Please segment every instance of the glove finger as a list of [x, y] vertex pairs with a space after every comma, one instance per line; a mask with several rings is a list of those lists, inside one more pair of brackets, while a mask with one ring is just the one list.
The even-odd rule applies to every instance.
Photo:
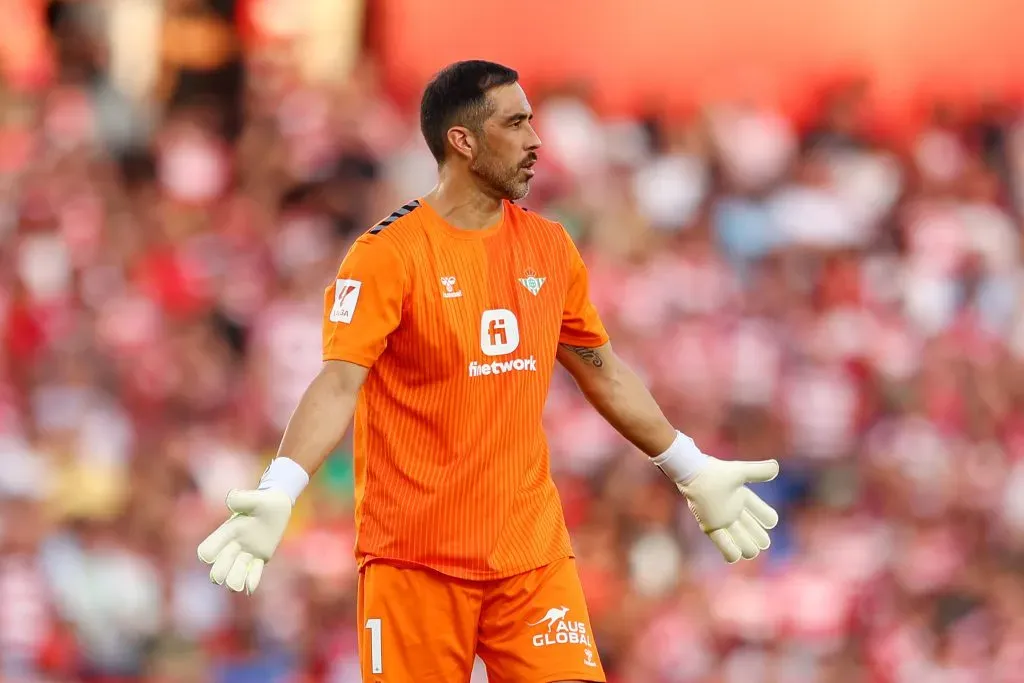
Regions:
[[260, 504], [263, 498], [263, 492], [256, 490], [243, 490], [233, 489], [228, 494], [226, 500], [227, 507], [233, 512], [237, 514], [252, 515]]
[[250, 566], [253, 560], [253, 555], [247, 552], [240, 552], [235, 559], [228, 573], [225, 583], [229, 589], [236, 592], [240, 592], [244, 589], [247, 575]]
[[222, 524], [205, 539], [200, 544], [197, 549], [198, 558], [205, 564], [210, 564], [214, 563], [220, 554], [233, 539], [234, 535], [234, 529], [230, 519]]
[[751, 490], [747, 489], [747, 493], [746, 508], [764, 529], [772, 529], [778, 524], [779, 516], [775, 510]]
[[740, 549], [733, 540], [731, 534], [726, 529], [718, 529], [708, 534], [709, 537], [719, 549], [726, 561], [730, 564], [737, 562], [742, 557], [742, 553]]
[[219, 585], [223, 584], [235, 560], [238, 556], [241, 550], [239, 543], [231, 540], [217, 556], [210, 573], [211, 581]]
[[753, 538], [746, 532], [741, 523], [737, 521], [730, 526], [729, 530], [733, 540], [740, 550], [743, 558], [748, 560], [756, 558], [759, 555], [760, 551]]
[[776, 478], [779, 473], [779, 462], [774, 460], [770, 460], [751, 462], [746, 462], [742, 463], [745, 483], [752, 483], [767, 482]]
[[246, 592], [251, 595], [259, 585], [265, 564], [263, 560], [258, 558], [251, 561], [246, 578]]
[[766, 530], [762, 527], [748, 510], [744, 510], [740, 518], [739, 523], [743, 529], [753, 540], [757, 547], [761, 550], [767, 550], [770, 546], [770, 538]]

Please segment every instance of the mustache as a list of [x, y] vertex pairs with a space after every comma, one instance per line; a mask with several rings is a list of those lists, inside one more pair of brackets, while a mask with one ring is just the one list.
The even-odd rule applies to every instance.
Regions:
[[519, 165], [522, 167], [526, 167], [533, 164], [537, 162], [538, 158], [536, 154], [531, 154]]

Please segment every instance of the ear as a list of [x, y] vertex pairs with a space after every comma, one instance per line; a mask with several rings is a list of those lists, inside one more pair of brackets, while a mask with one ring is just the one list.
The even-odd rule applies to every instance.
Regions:
[[454, 126], [447, 131], [447, 138], [448, 142], [456, 153], [466, 159], [472, 159], [476, 152], [478, 143], [476, 137], [468, 128], [461, 126]]

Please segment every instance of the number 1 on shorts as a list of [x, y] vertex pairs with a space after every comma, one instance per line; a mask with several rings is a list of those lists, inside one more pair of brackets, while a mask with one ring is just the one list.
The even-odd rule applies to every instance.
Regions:
[[382, 673], [382, 620], [379, 618], [371, 618], [366, 621], [365, 628], [370, 630], [371, 650], [371, 663], [372, 673], [377, 674]]

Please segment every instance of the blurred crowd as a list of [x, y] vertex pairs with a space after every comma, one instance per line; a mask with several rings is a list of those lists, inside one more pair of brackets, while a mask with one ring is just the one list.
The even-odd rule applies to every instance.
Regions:
[[[758, 490], [783, 513], [771, 550], [758, 561], [727, 568], [699, 532], [673, 487], [601, 421], [562, 372], [554, 379], [547, 414], [552, 456], [603, 660], [613, 683], [1015, 683], [1024, 679], [1024, 289], [1020, 237], [1024, 192], [1024, 109], [996, 103], [973, 112], [938, 105], [911, 139], [889, 140], [870, 124], [871, 84], [856, 82], [827, 92], [814, 116], [798, 123], [753, 98], [709, 104], [684, 121], [600, 119], [575, 87], [533, 93], [542, 164], [526, 205], [564, 223], [577, 240], [591, 270], [593, 295], [619, 351], [645, 377], [673, 422], [710, 453], [726, 458], [780, 458], [783, 476]], [[300, 394], [319, 368], [322, 295], [350, 241], [392, 209], [431, 189], [435, 167], [417, 131], [415, 113], [390, 103], [370, 60], [360, 61], [341, 84], [311, 83], [288, 50], [241, 50], [219, 4], [175, 2], [165, 21], [190, 54], [165, 54], [157, 91], [140, 101], [113, 87], [90, 3], [52, 3], [46, 17], [48, 61], [23, 63], [23, 83], [0, 85], [0, 677], [2, 683], [357, 683], [350, 451], [343, 442], [300, 500], [290, 532], [254, 597], [235, 596], [210, 583], [194, 546], [223, 519], [225, 492], [257, 481]]]

